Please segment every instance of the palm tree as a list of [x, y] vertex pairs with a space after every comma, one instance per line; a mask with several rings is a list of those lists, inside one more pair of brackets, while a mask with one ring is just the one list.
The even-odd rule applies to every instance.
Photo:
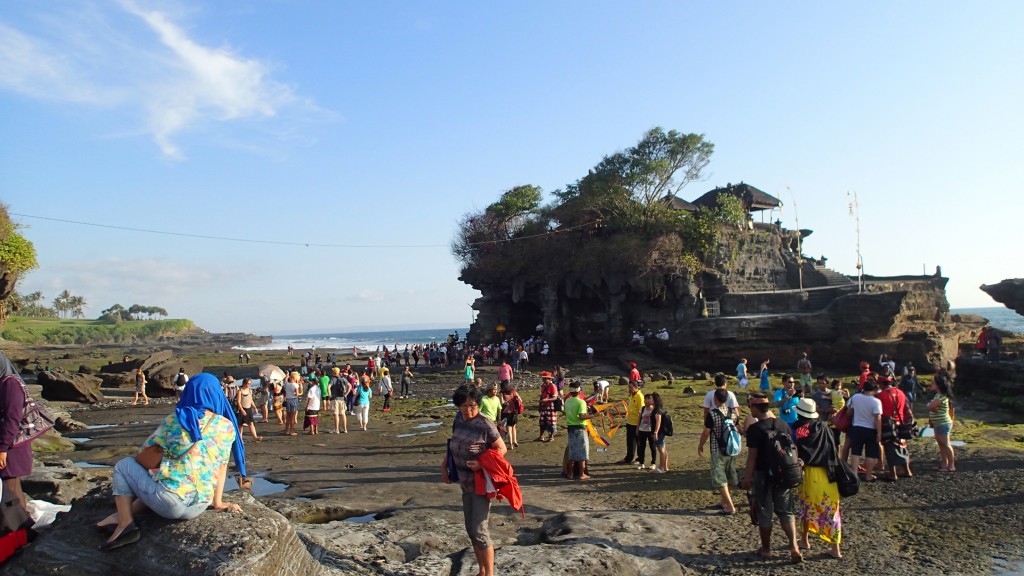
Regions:
[[70, 301], [72, 297], [71, 293], [67, 290], [63, 290], [54, 300], [53, 307], [58, 313], [61, 318], [64, 318], [66, 313], [70, 310]]
[[84, 318], [84, 309], [87, 303], [83, 296], [72, 296], [68, 302], [69, 308], [73, 317], [76, 318]]

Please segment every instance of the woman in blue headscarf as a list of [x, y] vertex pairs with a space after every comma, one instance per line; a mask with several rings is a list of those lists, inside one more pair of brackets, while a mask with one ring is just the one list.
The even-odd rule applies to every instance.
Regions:
[[107, 551], [139, 541], [140, 533], [132, 515], [148, 508], [167, 519], [186, 520], [196, 517], [210, 506], [217, 510], [240, 511], [239, 505], [225, 503], [222, 499], [229, 457], [233, 456], [240, 475], [246, 477], [244, 450], [235, 416], [222, 390], [219, 380], [213, 374], [203, 373], [189, 379], [174, 412], [170, 414], [144, 444], [143, 448], [156, 445], [163, 449], [162, 458], [157, 466], [148, 470], [138, 461], [146, 458], [126, 458], [117, 463], [114, 469], [112, 490], [117, 511], [98, 523], [97, 528], [113, 530], [110, 537], [100, 548]]

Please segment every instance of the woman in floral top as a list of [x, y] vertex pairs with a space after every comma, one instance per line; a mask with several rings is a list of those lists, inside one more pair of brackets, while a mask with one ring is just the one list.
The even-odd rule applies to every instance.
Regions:
[[109, 550], [137, 542], [140, 537], [139, 527], [134, 523], [133, 515], [147, 508], [168, 519], [185, 520], [196, 517], [211, 505], [217, 510], [240, 511], [239, 505], [225, 503], [222, 499], [229, 457], [233, 456], [240, 475], [246, 476], [243, 446], [234, 414], [224, 395], [217, 377], [204, 372], [188, 380], [174, 413], [168, 416], [143, 446], [160, 445], [164, 453], [158, 468], [148, 471], [134, 458], [124, 458], [114, 467], [113, 494], [117, 511], [98, 523], [97, 527], [112, 530], [111, 536], [100, 549]]

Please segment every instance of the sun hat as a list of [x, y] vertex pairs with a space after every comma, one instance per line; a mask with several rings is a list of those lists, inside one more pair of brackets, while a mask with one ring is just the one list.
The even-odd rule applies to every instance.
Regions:
[[553, 379], [553, 374], [547, 371], [543, 371], [538, 375], [543, 379]]
[[816, 409], [816, 404], [813, 399], [807, 398], [801, 398], [795, 409], [799, 416], [810, 419], [818, 419], [819, 415]]

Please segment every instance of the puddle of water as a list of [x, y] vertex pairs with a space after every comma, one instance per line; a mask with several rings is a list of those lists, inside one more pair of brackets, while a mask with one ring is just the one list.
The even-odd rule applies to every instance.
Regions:
[[82, 444], [87, 442], [91, 442], [92, 438], [84, 437], [68, 437], [67, 439], [77, 444]]
[[102, 464], [98, 464], [82, 461], [78, 462], [74, 462], [72, 463], [82, 469], [89, 468], [110, 468], [109, 465]]
[[993, 574], [996, 576], [1024, 576], [1024, 562], [1016, 561], [1015, 563], [1002, 558], [995, 558], [995, 565]]
[[351, 487], [328, 487], [326, 488], [320, 488], [313, 491], [315, 492], [331, 492], [348, 490]]
[[[288, 485], [284, 483], [278, 483], [272, 482], [258, 475], [252, 477], [253, 481], [252, 492], [253, 496], [265, 496], [283, 492], [288, 489]], [[233, 477], [226, 478], [224, 490], [226, 492], [237, 490], [239, 489], [237, 479]]]
[[417, 432], [401, 434], [397, 435], [397, 438], [403, 438], [412, 437], [420, 435], [426, 435], [433, 434], [437, 433], [437, 430], [431, 430], [429, 431]]
[[109, 428], [113, 428], [119, 426], [116, 424], [95, 424], [93, 425], [88, 425], [87, 428], [89, 430], [96, 430]]
[[425, 423], [413, 426], [413, 429], [419, 429], [436, 427], [442, 425], [441, 421]]
[[311, 502], [313, 499], [309, 497], [300, 496], [295, 498], [296, 501], [305, 502]]
[[950, 446], [957, 447], [961, 447], [966, 445], [966, 442], [961, 440], [953, 440], [949, 442]]
[[371, 514], [363, 516], [357, 516], [346, 518], [342, 521], [348, 522], [357, 523], [367, 523], [372, 522], [377, 520], [377, 514]]

